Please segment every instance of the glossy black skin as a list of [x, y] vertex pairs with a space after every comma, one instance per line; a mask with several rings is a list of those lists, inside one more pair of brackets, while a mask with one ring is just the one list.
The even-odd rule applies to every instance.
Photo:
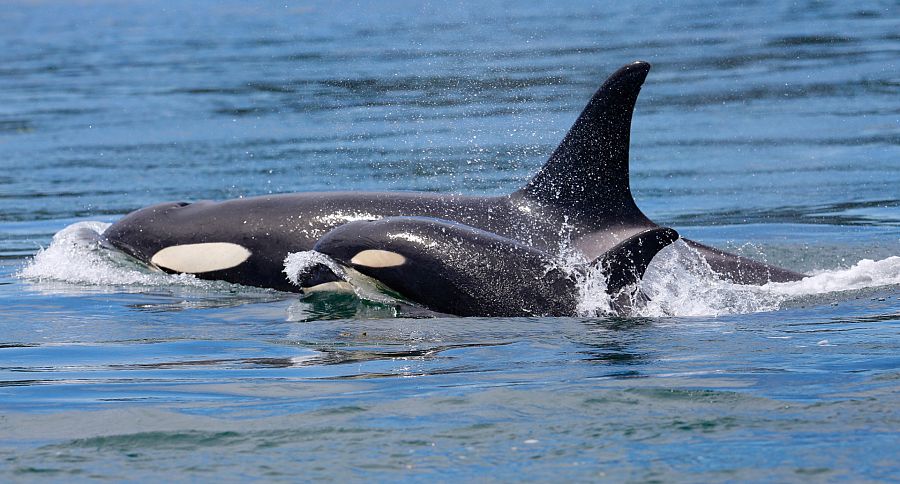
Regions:
[[[541, 316], [574, 315], [578, 294], [575, 277], [560, 269], [547, 253], [493, 233], [450, 221], [417, 217], [392, 217], [376, 221], [358, 221], [343, 225], [326, 234], [316, 245], [314, 249], [379, 281], [408, 299], [438, 312], [462, 316]], [[355, 255], [370, 248], [402, 254], [407, 259], [402, 265], [389, 267], [370, 267], [351, 262]]]
[[[461, 316], [576, 316], [579, 299], [578, 279], [585, 276], [590, 265], [599, 267], [607, 278], [607, 291], [614, 299], [630, 300], [633, 285], [641, 278], [653, 257], [679, 237], [672, 229], [652, 229], [619, 244], [590, 264], [574, 264], [564, 268], [555, 256], [511, 239], [455, 222], [423, 217], [390, 217], [375, 221], [355, 221], [337, 227], [319, 240], [314, 250], [379, 281], [401, 295], [434, 311]], [[387, 267], [373, 267], [355, 262], [355, 255], [372, 249], [392, 252], [404, 256], [403, 264]]]
[[513, 196], [487, 197], [442, 196], [413, 193], [352, 193], [331, 192], [271, 196], [216, 202], [202, 202], [186, 205], [174, 203], [161, 204], [136, 211], [112, 226], [104, 234], [106, 240], [115, 247], [142, 261], [148, 262], [156, 252], [167, 246], [208, 242], [229, 242], [239, 244], [251, 251], [252, 255], [245, 263], [232, 269], [198, 274], [199, 277], [295, 292], [300, 289], [288, 281], [283, 271], [286, 254], [311, 249], [320, 238], [336, 227], [355, 220], [373, 220], [388, 216], [420, 216], [450, 219], [510, 238], [527, 242], [543, 250], [556, 250], [562, 240], [560, 232], [564, 220], [558, 214], [548, 213], [531, 202]]
[[[631, 195], [628, 178], [628, 155], [631, 119], [637, 96], [651, 66], [637, 61], [618, 70], [599, 89], [547, 163], [524, 188], [509, 195], [497, 197], [475, 197], [404, 192], [388, 193], [304, 193], [246, 198], [219, 202], [175, 203], [159, 204], [130, 213], [103, 233], [108, 244], [146, 263], [158, 251], [168, 246], [208, 242], [230, 242], [244, 246], [253, 253], [246, 262], [232, 269], [202, 273], [198, 277], [297, 292], [283, 272], [283, 262], [288, 253], [312, 249], [318, 239], [339, 225], [355, 220], [399, 216], [421, 216], [455, 221], [514, 240], [540, 251], [556, 253], [561, 245], [572, 244], [591, 261], [621, 242], [656, 226], [638, 209]], [[804, 275], [757, 262], [688, 241], [704, 255], [714, 270], [738, 283], [752, 284], [801, 279]]]

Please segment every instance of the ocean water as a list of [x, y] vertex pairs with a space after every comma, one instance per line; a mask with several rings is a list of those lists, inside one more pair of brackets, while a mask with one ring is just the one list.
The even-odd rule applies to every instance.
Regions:
[[[891, 481], [900, 478], [900, 40], [896, 2], [513, 2], [253, 3], [233, 1], [11, 1], [0, 12], [0, 481], [58, 480], [500, 480], [602, 479], [614, 481]], [[632, 135], [632, 190], [648, 217], [688, 237], [812, 275], [802, 282], [752, 287], [730, 285], [712, 276], [687, 248], [676, 244], [659, 255], [643, 281], [651, 302], [626, 317], [605, 316], [603, 292], [586, 283], [579, 318], [409, 318], [378, 302], [345, 295], [299, 295], [160, 274], [78, 242], [78, 227], [98, 231], [128, 212], [161, 201], [214, 199], [317, 190], [422, 190], [442, 193], [503, 194], [519, 188], [550, 154], [595, 89], [617, 67], [640, 58], [654, 64], [637, 104]]]

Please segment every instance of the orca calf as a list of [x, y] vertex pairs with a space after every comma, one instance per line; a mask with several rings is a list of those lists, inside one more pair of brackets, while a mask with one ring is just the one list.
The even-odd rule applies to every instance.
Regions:
[[[340, 225], [359, 220], [375, 220], [387, 217], [429, 217], [456, 222], [511, 240], [541, 252], [553, 252], [567, 242], [580, 251], [588, 261], [596, 259], [624, 241], [656, 227], [634, 203], [629, 184], [629, 151], [631, 120], [636, 100], [651, 66], [645, 62], [634, 62], [619, 69], [600, 87], [543, 167], [522, 189], [508, 195], [489, 197], [427, 194], [403, 192], [389, 193], [334, 192], [275, 195], [215, 202], [167, 203], [140, 209], [124, 217], [104, 231], [105, 243], [166, 272], [195, 274], [201, 278], [290, 291], [299, 290], [283, 274], [283, 262], [288, 253], [311, 250], [319, 239]], [[804, 275], [734, 255], [695, 242], [685, 241], [704, 255], [714, 271], [737, 283], [758, 285], [773, 281], [800, 280]]]
[[[434, 311], [461, 316], [577, 316], [579, 276], [586, 277], [592, 268], [601, 270], [607, 279], [607, 293], [622, 307], [630, 302], [634, 285], [643, 275], [652, 258], [663, 248], [679, 238], [674, 230], [666, 228], [649, 229], [622, 241], [589, 264], [572, 268], [563, 267], [552, 255], [511, 239], [455, 222], [423, 217], [390, 217], [374, 221], [355, 221], [337, 227], [320, 239], [313, 249], [359, 272], [375, 279], [402, 296]], [[309, 279], [306, 287], [313, 287], [322, 281]]]

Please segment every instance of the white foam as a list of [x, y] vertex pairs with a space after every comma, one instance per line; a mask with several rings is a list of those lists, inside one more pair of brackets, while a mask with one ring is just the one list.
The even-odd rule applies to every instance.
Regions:
[[648, 267], [640, 284], [640, 289], [649, 299], [634, 305], [630, 312], [632, 316], [658, 317], [671, 316], [713, 316], [727, 314], [759, 312], [777, 310], [785, 297], [767, 291], [760, 287], [735, 284], [724, 280], [714, 272], [702, 256], [695, 250], [680, 240], [660, 251]]
[[54, 235], [49, 247], [41, 249], [27, 265], [15, 275], [24, 279], [36, 282], [57, 281], [69, 283], [91, 285], [136, 285], [159, 286], [184, 285], [199, 286], [205, 283], [190, 275], [171, 275], [152, 269], [121, 253], [101, 247], [100, 236], [111, 224], [92, 221], [74, 223]]
[[800, 296], [852, 290], [874, 287], [896, 285], [900, 284], [900, 257], [894, 256], [878, 261], [864, 259], [848, 269], [827, 271], [820, 272], [797, 282], [766, 284], [763, 288], [774, 293], [790, 296]]
[[[711, 316], [770, 311], [777, 310], [786, 303], [806, 296], [856, 290], [866, 288], [900, 285], [900, 257], [891, 257], [878, 261], [862, 260], [850, 268], [824, 271], [795, 282], [771, 283], [761, 286], [740, 285], [723, 280], [712, 270], [699, 253], [680, 240], [660, 252], [650, 264], [640, 285], [640, 289], [650, 300], [639, 302], [628, 312], [630, 316], [662, 317], [669, 316]], [[602, 300], [606, 295], [594, 289], [582, 292], [588, 300]]]

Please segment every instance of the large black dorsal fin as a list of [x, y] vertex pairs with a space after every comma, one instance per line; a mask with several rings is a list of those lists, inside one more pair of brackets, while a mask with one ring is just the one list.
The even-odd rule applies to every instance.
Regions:
[[618, 295], [623, 288], [634, 284], [642, 278], [649, 264], [658, 252], [678, 239], [680, 235], [672, 228], [653, 228], [637, 234], [618, 244], [594, 261], [594, 266], [598, 265], [607, 277], [607, 293], [614, 296]]
[[599, 218], [638, 219], [643, 223], [646, 219], [634, 203], [629, 186], [629, 148], [632, 114], [641, 87], [650, 69], [650, 63], [639, 61], [622, 67], [609, 77], [594, 95], [560, 144], [539, 172], [516, 194], [541, 203], [557, 206], [580, 218], [594, 219]]

